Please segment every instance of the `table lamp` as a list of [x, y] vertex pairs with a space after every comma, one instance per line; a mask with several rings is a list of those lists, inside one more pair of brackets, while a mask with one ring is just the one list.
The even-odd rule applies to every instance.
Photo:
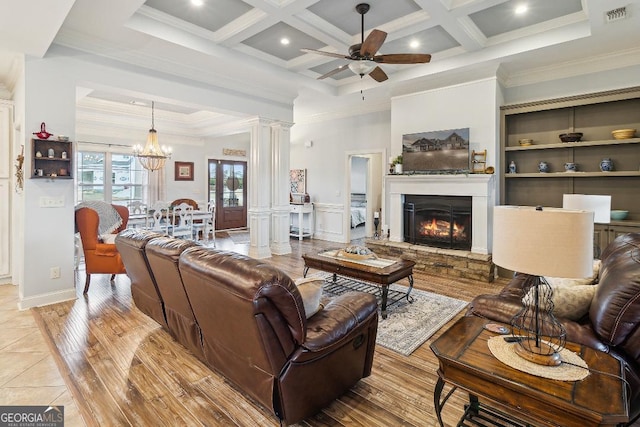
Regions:
[[564, 328], [553, 314], [552, 289], [543, 276], [574, 278], [591, 277], [593, 265], [593, 212], [588, 211], [551, 208], [516, 206], [496, 206], [494, 210], [492, 261], [497, 265], [510, 270], [529, 275], [523, 287], [524, 295], [532, 295], [532, 305], [523, 302], [523, 307], [513, 318], [511, 322], [513, 335], [522, 337], [515, 350], [519, 356], [536, 364], [553, 366], [561, 363], [559, 352], [564, 347], [566, 335]]

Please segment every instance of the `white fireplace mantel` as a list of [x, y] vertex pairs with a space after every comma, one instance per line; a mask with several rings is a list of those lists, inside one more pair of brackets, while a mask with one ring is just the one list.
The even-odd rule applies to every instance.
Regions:
[[385, 180], [385, 190], [389, 204], [388, 208], [389, 218], [390, 240], [396, 242], [403, 242], [403, 211], [404, 195], [468, 196], [472, 196], [472, 233], [471, 252], [486, 254], [490, 253], [491, 243], [490, 238], [492, 231], [492, 217], [494, 202], [495, 182], [494, 175], [485, 174], [433, 175], [386, 175]]

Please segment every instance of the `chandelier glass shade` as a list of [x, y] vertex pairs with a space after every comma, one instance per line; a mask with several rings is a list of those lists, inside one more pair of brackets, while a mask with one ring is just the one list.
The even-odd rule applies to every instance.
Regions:
[[348, 64], [349, 69], [356, 74], [362, 76], [367, 75], [373, 71], [377, 67], [377, 63], [373, 61], [365, 60], [359, 60], [357, 61], [353, 61]]
[[154, 104], [152, 101], [152, 126], [147, 136], [147, 140], [143, 148], [140, 144], [133, 145], [133, 152], [135, 157], [137, 157], [142, 167], [150, 171], [158, 170], [164, 167], [167, 159], [171, 157], [171, 148], [165, 146], [159, 147], [157, 132], [154, 127]]

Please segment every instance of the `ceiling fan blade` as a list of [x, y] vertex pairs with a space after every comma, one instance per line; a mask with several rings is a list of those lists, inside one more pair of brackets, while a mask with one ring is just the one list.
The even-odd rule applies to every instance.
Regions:
[[375, 29], [371, 31], [371, 32], [364, 41], [360, 49], [360, 55], [367, 57], [371, 57], [376, 54], [376, 53], [385, 41], [387, 34], [386, 32], [379, 30]]
[[376, 63], [399, 64], [407, 64], [426, 63], [430, 62], [431, 58], [431, 54], [420, 54], [405, 53], [401, 54], [396, 54], [376, 55], [373, 59]]
[[344, 64], [324, 74], [317, 78], [319, 80], [321, 80], [327, 78], [336, 74], [348, 68], [349, 67], [345, 64]]
[[299, 50], [303, 51], [302, 52], [318, 54], [331, 57], [345, 59], [352, 59], [348, 56], [346, 56], [342, 54], [335, 53], [317, 50], [313, 49], [303, 48]]
[[388, 79], [387, 75], [380, 67], [376, 67], [369, 75], [375, 80], [378, 82], [382, 82]]

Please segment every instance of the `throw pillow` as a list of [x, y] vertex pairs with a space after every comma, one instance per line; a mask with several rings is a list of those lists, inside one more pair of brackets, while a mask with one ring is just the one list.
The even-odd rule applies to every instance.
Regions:
[[[559, 287], [553, 289], [552, 301], [554, 305], [554, 310], [553, 312], [556, 317], [569, 319], [574, 321], [578, 320], [588, 312], [594, 295], [596, 290], [596, 286], [588, 285], [578, 285], [569, 287]], [[534, 290], [532, 287], [522, 299], [523, 304], [533, 306], [535, 302], [534, 295]], [[546, 309], [548, 304], [541, 300], [541, 308]]]
[[100, 239], [102, 240], [102, 243], [109, 244], [115, 244], [115, 239], [117, 235], [118, 234], [112, 234], [108, 233], [110, 234], [104, 234], [100, 235]]
[[315, 277], [313, 278], [300, 278], [295, 281], [296, 286], [302, 297], [305, 313], [307, 319], [315, 314], [323, 308], [320, 302], [322, 294], [322, 287], [324, 280], [320, 278]]
[[594, 285], [597, 281], [601, 263], [601, 260], [597, 259], [593, 260], [593, 265], [592, 276], [585, 278], [562, 278], [552, 277], [546, 276], [545, 278], [552, 288], [561, 287], [579, 286], [586, 285]]

